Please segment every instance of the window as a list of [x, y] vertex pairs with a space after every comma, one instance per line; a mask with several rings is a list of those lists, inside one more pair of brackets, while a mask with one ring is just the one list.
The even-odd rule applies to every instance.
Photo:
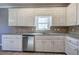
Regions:
[[50, 16], [36, 16], [35, 18], [36, 22], [35, 20], [36, 28], [36, 30], [50, 30], [51, 23], [52, 17]]

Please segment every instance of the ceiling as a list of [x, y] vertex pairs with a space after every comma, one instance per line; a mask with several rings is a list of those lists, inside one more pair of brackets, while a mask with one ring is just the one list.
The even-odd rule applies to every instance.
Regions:
[[26, 7], [31, 8], [44, 7], [66, 7], [71, 3], [0, 3], [0, 8], [11, 8], [20, 7], [24, 7], [22, 8]]

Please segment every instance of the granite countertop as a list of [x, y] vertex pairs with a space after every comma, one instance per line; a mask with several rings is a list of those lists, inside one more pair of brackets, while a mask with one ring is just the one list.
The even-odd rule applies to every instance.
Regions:
[[79, 34], [77, 33], [3, 33], [3, 35], [28, 35], [41, 36], [67, 36], [79, 39]]
[[53, 36], [51, 35], [55, 36], [53, 35], [57, 36], [61, 36], [66, 34], [64, 33], [25, 33], [22, 35], [26, 34], [24, 35], [31, 35], [42, 36]]
[[69, 33], [66, 35], [74, 38], [79, 39], [79, 34], [77, 33]]
[[67, 33], [3, 33], [3, 35], [29, 35], [42, 36], [63, 36]]

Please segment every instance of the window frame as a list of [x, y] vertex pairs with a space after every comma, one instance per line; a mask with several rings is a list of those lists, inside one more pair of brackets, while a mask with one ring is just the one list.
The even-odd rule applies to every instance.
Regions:
[[[40, 16], [35, 16], [35, 22], [36, 30], [50, 30], [50, 28], [52, 25], [52, 16]], [[39, 17], [46, 17], [47, 18], [48, 17], [49, 19], [49, 23], [48, 21], [49, 25], [48, 23], [48, 29], [40, 29], [36, 26], [38, 26], [38, 21]]]

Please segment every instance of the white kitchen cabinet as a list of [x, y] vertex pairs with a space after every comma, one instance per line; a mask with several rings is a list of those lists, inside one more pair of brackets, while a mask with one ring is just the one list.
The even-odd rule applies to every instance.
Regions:
[[48, 7], [50, 8], [46, 7], [48, 8], [11, 8], [8, 10], [9, 14], [9, 18], [8, 25], [11, 26], [34, 26], [35, 20], [35, 16], [52, 16], [52, 23], [53, 25], [51, 26], [66, 26], [66, 22], [65, 24], [66, 20], [65, 17], [66, 19], [66, 7]]
[[36, 36], [35, 38], [35, 51], [43, 51], [43, 43], [41, 39], [36, 40], [37, 38]]
[[79, 25], [79, 3], [77, 3], [77, 24], [75, 25]]
[[66, 16], [66, 7], [49, 7], [47, 8], [34, 8], [34, 15], [37, 16], [52, 16], [52, 26], [66, 26], [66, 18], [65, 20]]
[[78, 56], [79, 54], [79, 39], [78, 41]]
[[8, 12], [9, 12], [9, 23], [8, 21], [9, 24], [7, 25], [12, 26], [34, 26], [34, 13], [33, 8], [10, 8]]
[[76, 18], [77, 14], [76, 16], [77, 12], [76, 14], [77, 10], [77, 5], [75, 3], [71, 3], [67, 8], [67, 21], [66, 22], [67, 26], [71, 26], [76, 25], [76, 20], [77, 22]]
[[35, 49], [36, 51], [47, 52], [51, 52], [51, 40], [45, 39], [48, 37], [44, 36], [45, 37], [41, 36], [35, 36]]
[[45, 40], [41, 40], [43, 41], [43, 51], [46, 52], [51, 52], [51, 40], [49, 39]]
[[16, 9], [9, 9], [8, 12], [8, 25], [11, 26], [17, 26], [18, 20], [17, 22], [18, 18], [17, 20], [18, 16], [17, 14], [19, 14], [17, 12], [19, 11]]
[[77, 55], [77, 46], [72, 44], [68, 42], [67, 42], [65, 46], [66, 48], [65, 49], [65, 53], [69, 55]]
[[58, 40], [54, 40], [54, 46], [53, 49], [54, 47], [54, 52], [64, 52], [64, 40], [60, 40], [56, 39]]
[[37, 16], [50, 16], [49, 8], [34, 8], [34, 15]]
[[74, 38], [70, 37], [66, 37], [65, 44], [65, 53], [69, 55], [77, 55], [78, 51], [78, 40]]
[[65, 38], [64, 36], [54, 36], [52, 37], [53, 43], [54, 47], [53, 45], [53, 51], [56, 52], [64, 52], [65, 46], [64, 42]]
[[39, 51], [48, 52], [64, 52], [64, 36], [35, 36], [35, 51]]
[[52, 8], [50, 9], [52, 14], [51, 14], [53, 18], [52, 17], [53, 22], [52, 20], [52, 26], [66, 26], [66, 8], [64, 7], [54, 7], [56, 8]]
[[2, 35], [2, 50], [15, 51], [22, 51], [22, 35]]

